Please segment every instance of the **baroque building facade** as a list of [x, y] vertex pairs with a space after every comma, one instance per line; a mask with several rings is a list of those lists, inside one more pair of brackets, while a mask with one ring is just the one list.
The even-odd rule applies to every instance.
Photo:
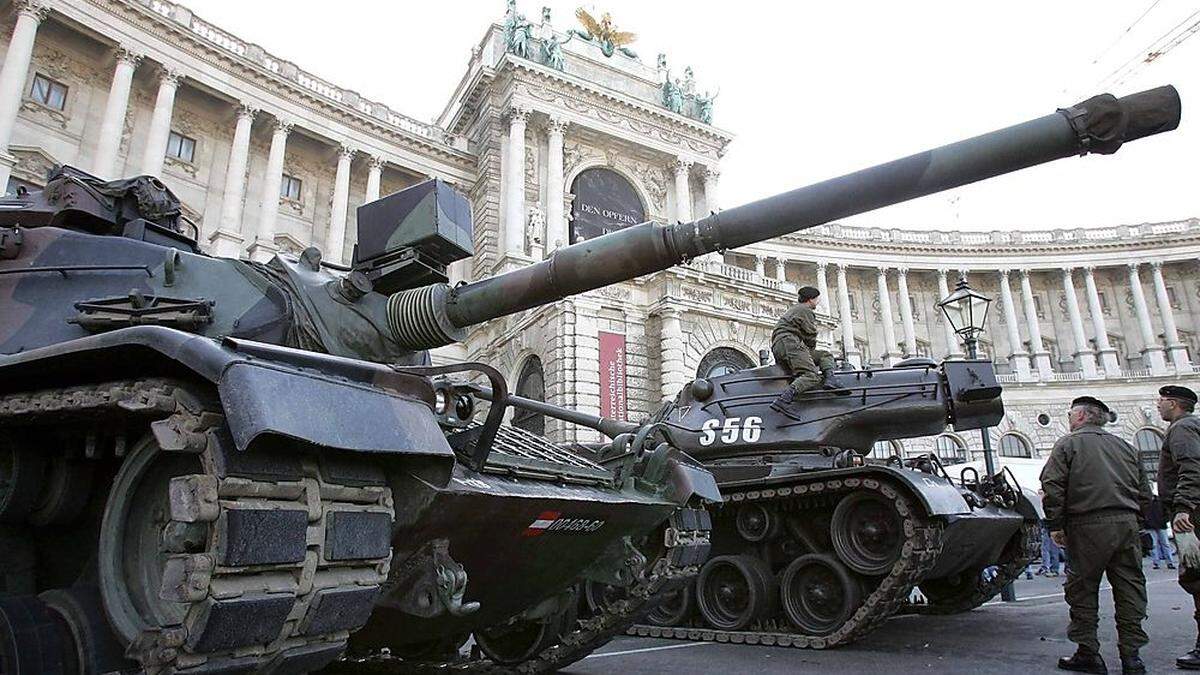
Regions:
[[[690, 68], [675, 72], [663, 54], [650, 66], [593, 21], [582, 30], [558, 30], [545, 9], [538, 22], [525, 19], [510, 1], [508, 12], [473, 46], [460, 82], [437, 120], [426, 123], [332, 83], [202, 19], [187, 7], [164, 0], [13, 0], [0, 13], [3, 56], [0, 89], [0, 184], [39, 187], [52, 166], [68, 163], [108, 179], [144, 173], [160, 175], [180, 198], [203, 247], [212, 254], [258, 259], [315, 245], [327, 259], [349, 263], [356, 238], [355, 207], [433, 176], [466, 193], [473, 206], [475, 257], [451, 266], [451, 281], [472, 280], [526, 266], [565, 246], [641, 220], [683, 221], [719, 208], [720, 161], [733, 135], [712, 125], [713, 98], [698, 87]], [[435, 351], [434, 361], [469, 358], [500, 366], [518, 393], [586, 411], [634, 419], [648, 415], [694, 377], [754, 366], [769, 355], [770, 330], [802, 284], [822, 289], [823, 342], [850, 367], [881, 367], [911, 356], [942, 358], [962, 351], [935, 304], [965, 274], [973, 287], [996, 298], [982, 345], [1001, 373], [1008, 413], [990, 436], [1003, 458], [1042, 457], [1065, 430], [1064, 407], [1084, 388], [1118, 410], [1118, 432], [1151, 456], [1162, 437], [1152, 404], [1158, 387], [1170, 381], [1194, 385], [1200, 376], [1200, 220], [1100, 228], [966, 232], [825, 225], [475, 326], [466, 343]], [[936, 451], [946, 462], [966, 461], [979, 451], [979, 435], [947, 435], [877, 445], [876, 456]], [[515, 422], [543, 430], [556, 442], [593, 440], [594, 431], [520, 413]]]

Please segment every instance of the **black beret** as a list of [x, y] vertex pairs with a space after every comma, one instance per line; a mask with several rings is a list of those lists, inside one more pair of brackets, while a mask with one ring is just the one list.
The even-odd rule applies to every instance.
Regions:
[[1085, 395], [1074, 399], [1071, 404], [1072, 407], [1079, 405], [1091, 405], [1100, 408], [1103, 412], [1111, 414], [1111, 411], [1105, 403], [1094, 397]]
[[803, 286], [798, 291], [798, 297], [801, 302], [813, 299], [819, 297], [820, 293], [817, 288], [810, 286]]
[[1196, 404], [1198, 399], [1196, 393], [1192, 390], [1186, 387], [1177, 385], [1169, 385], [1161, 387], [1158, 394], [1163, 397], [1177, 399], [1191, 402], [1192, 404]]

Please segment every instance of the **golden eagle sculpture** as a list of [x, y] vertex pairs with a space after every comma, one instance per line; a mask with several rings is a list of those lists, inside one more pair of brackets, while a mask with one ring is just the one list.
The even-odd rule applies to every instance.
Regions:
[[631, 58], [638, 58], [636, 53], [625, 46], [636, 41], [636, 34], [631, 32], [617, 30], [612, 21], [610, 13], [604, 12], [598, 22], [588, 11], [579, 7], [576, 11], [576, 16], [585, 31], [574, 29], [572, 33], [590, 42], [597, 44], [606, 57], [611, 57], [615, 51], [619, 51]]

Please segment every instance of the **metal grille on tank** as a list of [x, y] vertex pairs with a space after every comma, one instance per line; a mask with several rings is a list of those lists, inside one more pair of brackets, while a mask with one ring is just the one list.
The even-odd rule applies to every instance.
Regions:
[[[520, 428], [502, 424], [498, 431], [484, 470], [507, 473], [514, 472], [533, 477], [550, 477], [555, 479], [582, 480], [589, 482], [611, 483], [614, 477], [610, 471], [565, 447], [553, 443], [543, 437]], [[473, 422], [463, 433], [468, 434], [481, 425]]]

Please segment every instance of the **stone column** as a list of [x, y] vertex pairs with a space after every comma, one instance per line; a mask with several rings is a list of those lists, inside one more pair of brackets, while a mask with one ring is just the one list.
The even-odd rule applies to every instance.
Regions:
[[26, 83], [36, 34], [40, 23], [47, 17], [49, 10], [46, 4], [40, 0], [15, 0], [14, 4], [17, 14], [17, 19], [0, 74], [0, 194], [5, 191], [16, 159], [7, 152], [22, 100], [22, 90]]
[[1085, 289], [1088, 297], [1088, 303], [1095, 333], [1095, 341], [1105, 375], [1109, 377], [1119, 377], [1121, 373], [1116, 351], [1111, 345], [1108, 336], [1102, 308], [1094, 277], [1094, 267], [1085, 265], [1084, 270]]
[[1138, 263], [1128, 263], [1129, 282], [1137, 318], [1144, 345], [1142, 353], [1144, 357], [1143, 363], [1153, 374], [1166, 374], [1168, 370], [1164, 358], [1162, 346], [1158, 343], [1152, 324], [1142, 285], [1139, 278]]
[[508, 175], [504, 177], [505, 191], [505, 201], [504, 250], [506, 255], [524, 255], [524, 229], [526, 213], [525, 200], [525, 141], [526, 125], [531, 110], [520, 106], [513, 106], [509, 112], [509, 130], [507, 167]]
[[1019, 380], [1025, 381], [1031, 379], [1031, 371], [1029, 355], [1025, 352], [1019, 330], [1017, 315], [1010, 285], [1008, 269], [999, 270], [1002, 308], [1008, 333], [1010, 348], [1009, 362], [1012, 369], [1017, 375]]
[[840, 320], [843, 345], [847, 361], [855, 368], [862, 368], [861, 354], [857, 350], [854, 339], [853, 320], [847, 282], [847, 266], [843, 263], [837, 263], [837, 284]]
[[676, 210], [676, 222], [689, 222], [693, 220], [692, 211], [692, 203], [689, 179], [692, 162], [678, 158], [671, 166], [674, 175]]
[[1030, 271], [1023, 268], [1020, 272], [1020, 279], [1023, 302], [1029, 332], [1033, 363], [1041, 379], [1049, 379], [1053, 371], [1050, 360], [1050, 353], [1045, 349], [1040, 330], [1040, 326], [1030, 280]]
[[546, 229], [545, 249], [548, 254], [560, 247], [569, 245], [568, 229], [564, 213], [564, 136], [569, 123], [561, 118], [552, 117], [547, 127], [548, 149], [546, 184], [547, 188]]
[[[942, 317], [944, 325], [944, 334], [947, 347], [947, 358], [962, 358], [964, 354], [961, 349], [958, 337], [949, 321]], [[946, 298], [950, 292], [948, 286], [948, 270], [944, 269], [936, 269], [939, 298]]]
[[379, 199], [381, 195], [381, 178], [384, 161], [381, 157], [373, 155], [369, 157], [369, 170], [366, 187], [366, 203], [375, 201]]
[[884, 366], [891, 366], [897, 359], [896, 349], [897, 349], [893, 318], [887, 279], [888, 268], [880, 266], [877, 270], [877, 277], [878, 293], [885, 348], [881, 356]]
[[1180, 341], [1174, 316], [1162, 271], [1163, 261], [1154, 261], [1150, 263], [1157, 301], [1164, 326], [1164, 336], [1167, 349], [1174, 367], [1178, 374], [1190, 374], [1191, 368], [1186, 345]]
[[684, 360], [685, 341], [680, 312], [672, 307], [660, 311], [661, 326], [660, 333], [660, 369], [661, 395], [663, 399], [673, 399], [687, 382]]
[[331, 262], [339, 264], [343, 263], [343, 253], [345, 246], [350, 176], [351, 165], [356, 149], [342, 143], [338, 150], [338, 157], [331, 208], [331, 215], [325, 245], [325, 259]]
[[[834, 310], [828, 294], [828, 288], [826, 270], [827, 272], [827, 263], [819, 260], [816, 264], [816, 286], [820, 294], [819, 301], [819, 307], [824, 309], [825, 312], [832, 315]], [[781, 270], [779, 277], [782, 282], [784, 277]], [[779, 259], [781, 267], [783, 259]]]
[[277, 119], [272, 137], [262, 189], [259, 219], [256, 239], [252, 244], [249, 252], [252, 259], [261, 262], [267, 262], [278, 250], [274, 242], [275, 226], [280, 200], [280, 191], [287, 139], [293, 125], [288, 121]]
[[178, 71], [165, 67], [161, 75], [158, 91], [149, 129], [146, 136], [146, 142], [141, 167], [141, 173], [154, 176], [161, 176], [171, 125], [174, 101], [181, 75]]
[[101, 123], [96, 153], [92, 166], [92, 173], [102, 178], [111, 179], [115, 177], [117, 157], [128, 107], [128, 101], [135, 69], [143, 56], [123, 46], [116, 49], [116, 64]]
[[908, 268], [900, 266], [897, 270], [897, 278], [901, 320], [904, 334], [905, 348], [908, 357], [917, 355], [917, 346], [912, 308], [907, 281]]
[[711, 214], [720, 211], [719, 200], [719, 184], [720, 172], [716, 167], [708, 166], [704, 169], [703, 180], [703, 185], [705, 196], [705, 207]]
[[218, 230], [210, 237], [214, 255], [225, 257], [238, 257], [240, 250], [240, 244], [244, 241], [241, 227], [251, 133], [253, 120], [258, 110], [242, 103], [236, 113], [236, 124], [227, 167]]
[[1068, 267], [1063, 269], [1063, 283], [1068, 313], [1076, 348], [1075, 353], [1076, 361], [1083, 373], [1085, 378], [1092, 379], [1098, 377], [1095, 356], [1088, 343], [1084, 329], [1077, 295], [1073, 280], [1073, 268]]

